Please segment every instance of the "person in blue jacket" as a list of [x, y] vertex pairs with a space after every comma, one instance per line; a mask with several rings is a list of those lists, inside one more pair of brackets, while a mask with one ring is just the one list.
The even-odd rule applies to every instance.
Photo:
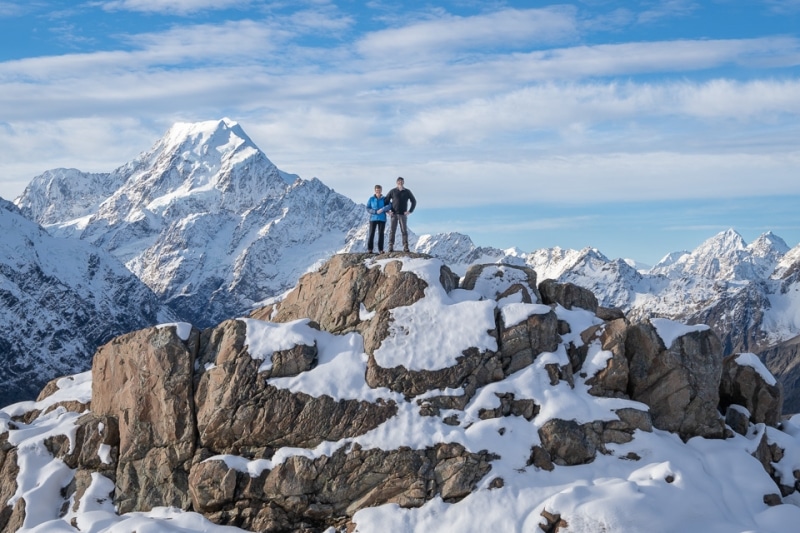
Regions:
[[375, 185], [374, 190], [374, 194], [367, 200], [367, 210], [370, 214], [370, 221], [368, 241], [368, 252], [371, 254], [375, 252], [373, 247], [375, 234], [378, 233], [378, 249], [379, 253], [384, 253], [384, 237], [386, 221], [386, 212], [391, 209], [391, 205], [382, 194], [382, 185]]

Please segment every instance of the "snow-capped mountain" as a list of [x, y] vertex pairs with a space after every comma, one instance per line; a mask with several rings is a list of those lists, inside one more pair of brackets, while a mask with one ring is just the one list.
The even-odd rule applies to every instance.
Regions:
[[[202, 328], [229, 317], [242, 315], [293, 286], [302, 274], [313, 269], [335, 253], [363, 251], [367, 228], [366, 209], [314, 179], [305, 180], [278, 170], [235, 122], [224, 119], [193, 124], [176, 124], [149, 151], [108, 174], [90, 174], [72, 170], [51, 170], [35, 178], [16, 203], [26, 215], [59, 236], [78, 238], [96, 244], [116, 256], [182, 318]], [[733, 228], [714, 236], [692, 251], [670, 253], [649, 271], [624, 259], [610, 259], [597, 249], [569, 250], [556, 247], [527, 252], [476, 246], [468, 236], [456, 233], [409, 236], [413, 250], [445, 260], [461, 276], [474, 263], [503, 263], [532, 266], [541, 280], [550, 278], [593, 290], [603, 306], [622, 308], [632, 320], [663, 317], [690, 323], [708, 323], [719, 333], [727, 353], [746, 351], [759, 352], [800, 335], [800, 319], [796, 294], [800, 281], [800, 252], [769, 231], [748, 245]]]
[[87, 243], [54, 238], [39, 226], [23, 216], [17, 207], [5, 200], [0, 201], [0, 294], [0, 405], [34, 397], [46, 382], [55, 377], [89, 368], [95, 349], [101, 344], [122, 333], [138, 328], [173, 320], [175, 316], [158, 302], [158, 298], [138, 279], [111, 255]]
[[668, 256], [667, 261], [654, 266], [650, 274], [662, 274], [673, 279], [686, 276], [729, 280], [759, 280], [768, 277], [774, 270], [781, 258], [789, 249], [786, 243], [779, 237], [770, 232], [764, 234], [748, 246], [741, 235], [733, 229], [729, 229], [707, 240], [690, 253], [685, 253], [676, 258]]
[[16, 202], [26, 216], [44, 225], [54, 236], [77, 237], [101, 247], [117, 257], [181, 317], [201, 327], [248, 311], [258, 302], [278, 294], [292, 286], [303, 272], [360, 237], [366, 215], [365, 209], [323, 185], [318, 179], [288, 181], [292, 175], [279, 171], [255, 145], [236, 122], [226, 119], [192, 124], [177, 123], [148, 152], [108, 174], [91, 174], [63, 170], [51, 171], [35, 178]]

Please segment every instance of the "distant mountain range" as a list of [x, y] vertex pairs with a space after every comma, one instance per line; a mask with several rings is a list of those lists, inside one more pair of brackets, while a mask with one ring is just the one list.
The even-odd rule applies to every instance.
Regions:
[[[305, 180], [278, 170], [235, 122], [224, 119], [192, 124], [177, 123], [150, 150], [108, 174], [90, 174], [71, 169], [51, 170], [35, 178], [15, 202], [26, 217], [42, 225], [51, 235], [95, 246], [116, 257], [155, 293], [160, 302], [176, 316], [203, 329], [230, 317], [241, 316], [294, 286], [300, 276], [338, 252], [364, 251], [367, 210], [315, 179]], [[540, 280], [550, 278], [591, 289], [604, 306], [621, 308], [634, 320], [656, 315], [689, 323], [706, 323], [715, 328], [723, 342], [725, 353], [773, 350], [800, 335], [800, 245], [790, 249], [780, 237], [767, 232], [748, 246], [737, 232], [730, 229], [711, 238], [693, 251], [671, 253], [650, 270], [640, 270], [630, 261], [608, 258], [596, 249], [570, 250], [551, 248], [529, 252], [475, 246], [468, 236], [456, 233], [411, 236], [413, 250], [440, 258], [462, 275], [469, 264], [503, 262], [534, 267]], [[774, 359], [789, 373], [794, 367], [779, 347]], [[787, 408], [800, 409], [800, 390], [793, 401], [793, 389], [787, 391]], [[793, 377], [772, 367], [783, 380]]]

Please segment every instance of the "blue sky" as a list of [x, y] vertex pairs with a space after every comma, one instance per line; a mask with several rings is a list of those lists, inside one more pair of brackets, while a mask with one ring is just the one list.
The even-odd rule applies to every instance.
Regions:
[[566, 3], [461, 0], [453, 2], [178, 0], [0, 1], [0, 197], [15, 199], [33, 177], [50, 168], [72, 167], [87, 171], [110, 171], [148, 149], [175, 121], [199, 121], [227, 117], [236, 120], [281, 170], [320, 180], [358, 202], [365, 202], [376, 182], [388, 187], [401, 174], [420, 202], [409, 224], [416, 233], [467, 232], [477, 244], [532, 250], [546, 246], [596, 247], [610, 257], [629, 257], [651, 264], [670, 251], [691, 248], [718, 232], [733, 226], [749, 241], [770, 229], [795, 247], [800, 238], [800, 0], [732, 1], [653, 0], [621, 2], [589, 0]]

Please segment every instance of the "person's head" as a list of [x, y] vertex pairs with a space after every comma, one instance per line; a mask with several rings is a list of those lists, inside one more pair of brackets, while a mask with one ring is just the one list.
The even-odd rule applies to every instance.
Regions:
[[399, 189], [403, 189], [404, 187], [404, 178], [400, 177], [398, 177], [396, 181], [396, 184]]
[[375, 185], [374, 190], [376, 196], [381, 196], [382, 192], [382, 186], [380, 185]]

